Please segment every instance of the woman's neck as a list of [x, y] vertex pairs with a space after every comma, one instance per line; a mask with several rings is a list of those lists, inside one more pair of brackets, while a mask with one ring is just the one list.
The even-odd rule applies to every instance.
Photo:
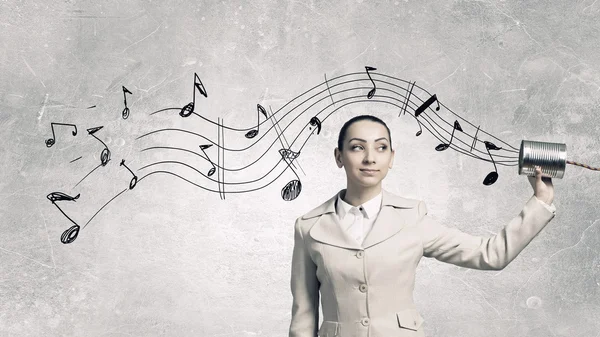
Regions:
[[372, 187], [367, 188], [361, 187], [356, 188], [348, 185], [346, 189], [345, 193], [341, 198], [346, 202], [354, 206], [358, 206], [370, 200], [376, 196], [382, 191], [381, 184], [377, 185]]

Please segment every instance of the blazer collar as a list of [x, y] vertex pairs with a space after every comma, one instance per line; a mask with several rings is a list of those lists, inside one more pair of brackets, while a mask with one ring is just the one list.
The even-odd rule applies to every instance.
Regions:
[[362, 246], [352, 238], [341, 228], [335, 212], [335, 203], [339, 192], [333, 196], [328, 200], [314, 209], [302, 216], [302, 219], [318, 218], [309, 231], [311, 237], [316, 240], [324, 243], [346, 248], [357, 249], [363, 249], [385, 240], [395, 234], [403, 228], [408, 220], [398, 211], [401, 209], [408, 209], [417, 207], [419, 200], [404, 198], [393, 194], [382, 188], [382, 199], [381, 210], [370, 232], [365, 239]]
[[[381, 207], [382, 199], [382, 191], [378, 195], [367, 201], [361, 205], [363, 215], [369, 219], [376, 217], [380, 211]], [[344, 201], [341, 196], [344, 189], [337, 194], [335, 206], [335, 210], [337, 215], [338, 215], [339, 219], [343, 219], [347, 215], [349, 210], [353, 208], [354, 206]]]

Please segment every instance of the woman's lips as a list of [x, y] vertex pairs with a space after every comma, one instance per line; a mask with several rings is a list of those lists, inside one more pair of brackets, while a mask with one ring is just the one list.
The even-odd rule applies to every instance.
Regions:
[[364, 169], [360, 169], [360, 171], [365, 173], [368, 174], [373, 174], [379, 171], [380, 170], [372, 170]]

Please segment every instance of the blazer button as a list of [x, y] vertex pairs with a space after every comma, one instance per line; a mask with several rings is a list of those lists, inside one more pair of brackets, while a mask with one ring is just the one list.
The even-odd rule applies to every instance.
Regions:
[[362, 284], [359, 286], [359, 290], [364, 293], [365, 292], [367, 291], [367, 286], [366, 284]]
[[362, 250], [360, 250], [356, 253], [356, 257], [360, 259], [362, 259], [364, 256], [364, 251]]
[[361, 324], [364, 326], [368, 326], [370, 323], [370, 321], [368, 317], [366, 317], [361, 320]]

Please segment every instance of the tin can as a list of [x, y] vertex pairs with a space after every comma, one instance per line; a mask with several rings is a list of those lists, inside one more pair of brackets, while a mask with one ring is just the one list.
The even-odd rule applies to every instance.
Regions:
[[543, 176], [555, 178], [563, 178], [565, 170], [567, 158], [566, 148], [566, 144], [558, 143], [541, 142], [537, 141], [522, 140], [520, 148], [518, 171], [519, 175], [535, 176], [535, 166], [540, 166], [542, 171]]

